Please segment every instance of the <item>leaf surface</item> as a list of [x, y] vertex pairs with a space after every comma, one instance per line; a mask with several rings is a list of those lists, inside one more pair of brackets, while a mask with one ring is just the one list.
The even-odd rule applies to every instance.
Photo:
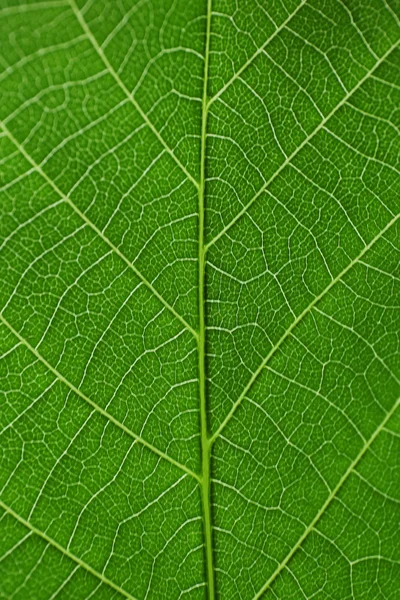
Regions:
[[0, 105], [1, 262], [0, 559], [0, 598], [5, 600], [94, 599], [136, 600], [395, 599], [399, 593], [400, 420], [399, 311], [400, 84], [399, 7], [397, 0], [238, 0], [117, 0], [5, 0], [0, 5], [2, 101]]

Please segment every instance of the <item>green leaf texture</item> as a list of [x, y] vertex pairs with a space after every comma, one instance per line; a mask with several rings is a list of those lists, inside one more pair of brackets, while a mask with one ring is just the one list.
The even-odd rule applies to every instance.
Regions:
[[0, 594], [1, 600], [311, 600], [398, 600], [400, 596], [400, 365], [399, 356], [400, 58], [399, 0], [0, 0], [1, 227]]

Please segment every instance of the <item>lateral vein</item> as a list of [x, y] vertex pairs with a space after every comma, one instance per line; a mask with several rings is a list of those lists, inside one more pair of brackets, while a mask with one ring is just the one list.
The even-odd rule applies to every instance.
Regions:
[[185, 465], [177, 461], [153, 445], [131, 430], [112, 415], [87, 396], [47, 361], [36, 348], [31, 345], [8, 321], [0, 312], [0, 319], [7, 328], [16, 336], [18, 340], [28, 348], [36, 357], [49, 370], [63, 383], [82, 399], [90, 405], [103, 416], [131, 437], [160, 457], [166, 460], [195, 479], [196, 481], [200, 481], [199, 475], [194, 472]]
[[7, 513], [27, 528], [33, 533], [44, 539], [49, 544], [58, 550], [77, 564], [100, 580], [105, 584], [117, 591], [130, 600], [136, 600], [133, 596], [104, 575], [93, 568], [91, 566], [61, 545], [52, 538], [25, 519], [0, 499], [0, 507]]
[[181, 162], [157, 130], [146, 114], [142, 109], [132, 94], [128, 89], [112, 66], [98, 42], [89, 27], [81, 12], [76, 4], [75, 0], [68, 0], [71, 7], [79, 23], [93, 47], [107, 68], [110, 74], [131, 102], [135, 108], [168, 153], [178, 165], [189, 180], [195, 185], [196, 189], [199, 189], [199, 184], [193, 176], [189, 172]]
[[250, 208], [261, 195], [283, 170], [311, 140], [326, 124], [330, 119], [349, 99], [373, 73], [400, 43], [400, 39], [388, 50], [360, 80], [342, 99], [332, 110], [319, 124], [301, 143], [282, 163], [271, 177], [267, 180], [250, 200], [224, 228], [206, 245], [205, 250], [207, 252], [211, 246], [215, 244], [219, 239], [227, 233], [231, 228], [243, 215], [247, 213]]
[[400, 213], [390, 220], [387, 224], [363, 249], [327, 286], [296, 318], [266, 356], [253, 374], [242, 392], [221, 424], [211, 438], [210, 443], [213, 444], [230, 420], [242, 402], [264, 368], [286, 339], [296, 327], [313, 308], [331, 289], [334, 285], [342, 279], [345, 275], [370, 249], [386, 232], [399, 218]]
[[369, 439], [364, 445], [356, 457], [349, 466], [335, 487], [328, 496], [323, 505], [294, 546], [277, 568], [268, 580], [254, 597], [253, 600], [259, 600], [268, 589], [279, 574], [285, 567], [304, 541], [312, 531], [342, 487], [350, 475], [354, 470], [367, 451], [395, 412], [400, 403], [400, 398], [398, 398], [394, 405]]
[[297, 13], [308, 0], [302, 0], [296, 8], [293, 13], [290, 14], [285, 21], [280, 24], [271, 35], [254, 53], [238, 70], [224, 86], [208, 101], [208, 107], [223, 94], [226, 90], [247, 68], [264, 50], [267, 45], [281, 32]]
[[143, 283], [158, 299], [184, 326], [197, 340], [199, 335], [182, 316], [177, 312], [173, 306], [168, 303], [156, 289], [144, 276], [137, 268], [121, 251], [118, 247], [114, 245], [111, 241], [75, 204], [67, 195], [63, 193], [53, 180], [49, 177], [43, 169], [31, 156], [13, 135], [3, 122], [0, 122], [0, 125], [4, 132], [32, 166], [47, 182], [54, 190], [93, 231], [118, 255], [137, 276]]

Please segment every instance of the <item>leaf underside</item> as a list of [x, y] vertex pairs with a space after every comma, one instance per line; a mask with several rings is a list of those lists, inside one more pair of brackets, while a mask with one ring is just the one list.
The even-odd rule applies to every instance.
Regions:
[[0, 4], [1, 289], [0, 510], [0, 598], [5, 600], [128, 599], [135, 600], [394, 599], [400, 595], [400, 410], [399, 314], [400, 96], [399, 1], [389, 0], [2, 0]]

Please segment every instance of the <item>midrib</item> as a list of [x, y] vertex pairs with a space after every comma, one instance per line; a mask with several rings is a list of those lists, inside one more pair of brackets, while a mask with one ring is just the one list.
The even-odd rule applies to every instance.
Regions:
[[208, 102], [208, 77], [210, 46], [212, 0], [207, 0], [206, 33], [202, 109], [201, 138], [200, 183], [198, 192], [199, 208], [198, 255], [199, 266], [198, 277], [198, 285], [199, 325], [198, 348], [199, 387], [200, 397], [201, 449], [201, 489], [204, 535], [205, 561], [207, 577], [208, 600], [215, 600], [215, 587], [213, 561], [212, 534], [210, 490], [210, 480], [211, 444], [208, 429], [205, 354], [206, 349], [205, 296], [205, 175]]

